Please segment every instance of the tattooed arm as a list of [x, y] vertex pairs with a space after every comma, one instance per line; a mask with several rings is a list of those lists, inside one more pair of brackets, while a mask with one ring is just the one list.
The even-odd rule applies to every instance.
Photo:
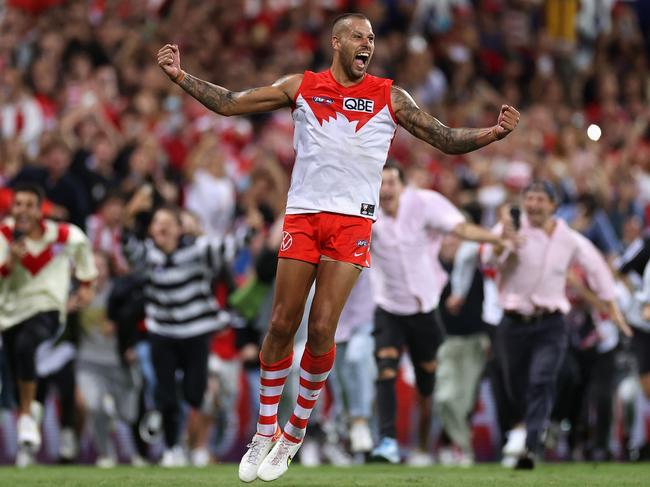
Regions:
[[216, 113], [227, 116], [263, 112], [291, 106], [295, 95], [302, 80], [302, 74], [290, 75], [276, 81], [273, 85], [236, 92], [200, 79], [180, 69], [180, 54], [177, 46], [168, 44], [158, 51], [158, 64], [168, 77], [205, 106]]
[[420, 109], [410, 95], [400, 87], [392, 86], [391, 99], [393, 111], [399, 124], [416, 137], [426, 142], [444, 152], [450, 154], [460, 154], [473, 151], [505, 137], [515, 128], [519, 121], [519, 112], [511, 106], [503, 105], [496, 125], [488, 128], [451, 128], [446, 126], [434, 117]]

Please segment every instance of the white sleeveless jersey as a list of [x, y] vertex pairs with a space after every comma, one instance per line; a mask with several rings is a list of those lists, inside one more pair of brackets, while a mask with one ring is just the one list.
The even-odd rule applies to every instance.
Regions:
[[328, 70], [320, 73], [306, 72], [296, 95], [293, 116], [295, 125], [294, 144], [296, 155], [287, 202], [286, 214], [329, 212], [360, 216], [375, 220], [377, 212], [382, 171], [397, 125], [390, 103], [392, 80], [366, 75], [360, 84], [349, 87], [341, 86]]

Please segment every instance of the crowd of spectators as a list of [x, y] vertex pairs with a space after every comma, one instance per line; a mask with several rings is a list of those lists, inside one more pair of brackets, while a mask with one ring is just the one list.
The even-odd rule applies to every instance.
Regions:
[[[446, 155], [398, 130], [389, 156], [406, 168], [411, 184], [438, 190], [459, 207], [480, 210], [483, 225], [493, 224], [498, 207], [519, 193], [533, 177], [551, 179], [560, 194], [560, 214], [593, 240], [606, 256], [615, 257], [647, 227], [650, 215], [650, 4], [642, 0], [209, 0], [8, 0], [0, 10], [0, 216], [8, 211], [12, 184], [35, 181], [46, 190], [48, 216], [70, 221], [85, 229], [96, 251], [106, 254], [113, 277], [126, 276], [130, 270], [121, 248], [122, 220], [134, 196], [141, 187], [151, 188], [153, 205], [176, 204], [186, 209], [187, 228], [216, 238], [244, 223], [260, 231], [237, 261], [230, 289], [242, 285], [263, 316], [268, 266], [253, 265], [254, 258], [276, 245], [294, 155], [291, 112], [229, 118], [215, 116], [166, 78], [155, 62], [155, 52], [167, 42], [179, 45], [183, 70], [234, 90], [269, 84], [285, 74], [329, 67], [331, 19], [343, 11], [361, 11], [371, 20], [378, 40], [369, 73], [389, 77], [412, 94], [420, 106], [450, 126], [491, 126], [503, 102], [521, 110], [521, 126], [506, 140], [465, 156]], [[244, 365], [256, 366], [255, 332], [235, 348]], [[251, 285], [250, 276], [257, 272], [259, 282]]]

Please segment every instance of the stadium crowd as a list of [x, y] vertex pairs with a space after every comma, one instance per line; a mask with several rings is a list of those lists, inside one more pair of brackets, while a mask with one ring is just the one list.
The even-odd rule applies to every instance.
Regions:
[[[343, 11], [361, 11], [371, 20], [378, 38], [370, 73], [391, 78], [413, 95], [420, 106], [451, 126], [488, 127], [504, 102], [521, 111], [520, 127], [503, 141], [467, 155], [446, 155], [397, 131], [388, 157], [405, 169], [409, 185], [436, 190], [487, 229], [496, 223], [503, 204], [517, 204], [521, 192], [534, 179], [550, 180], [558, 197], [558, 215], [595, 244], [616, 272], [619, 303], [636, 334], [632, 341], [618, 333], [595, 303], [582, 269], [574, 269], [567, 292], [571, 300], [569, 350], [558, 384], [558, 397], [546, 441], [549, 457], [565, 459], [637, 459], [648, 453], [643, 413], [650, 390], [650, 324], [632, 302], [639, 299], [650, 248], [644, 237], [650, 220], [650, 5], [645, 1], [546, 0], [149, 0], [9, 0], [0, 10], [0, 217], [10, 215], [15, 189], [37, 183], [45, 192], [43, 210], [46, 217], [75, 224], [88, 235], [98, 273], [95, 298], [84, 308], [71, 304], [63, 339], [38, 356], [39, 400], [58, 397], [60, 422], [54, 454], [40, 458], [93, 461], [105, 468], [120, 460], [180, 465], [188, 459], [195, 465], [236, 458], [255, 426], [260, 341], [268, 322], [284, 209], [294, 155], [291, 112], [227, 118], [214, 115], [166, 79], [155, 62], [155, 52], [170, 41], [183, 51], [183, 67], [199, 77], [235, 90], [271, 83], [284, 74], [328, 67], [331, 19]], [[209, 344], [206, 396], [197, 398], [190, 373], [179, 390], [192, 407], [177, 404], [172, 384], [161, 401], [160, 356], [171, 347], [147, 336], [140, 267], [145, 255], [139, 246], [149, 230], [159, 248], [177, 225], [180, 231], [173, 247], [191, 248], [207, 240], [215, 249], [210, 278], [222, 316]], [[328, 397], [310, 424], [314, 440], [302, 448], [301, 462], [348, 464], [373, 449], [365, 428], [375, 428], [370, 410], [374, 394], [372, 324], [363, 322], [355, 334], [336, 338], [347, 345], [346, 363], [330, 377]], [[497, 348], [488, 346], [499, 316], [487, 291], [478, 301], [476, 354], [481, 356], [476, 384], [484, 366], [490, 392], [479, 400], [496, 402], [494, 452], [468, 451], [438, 426], [429, 450], [412, 461], [426, 465], [434, 451], [441, 463], [471, 465], [474, 459], [500, 460], [502, 446], [521, 439], [499, 379]], [[13, 417], [7, 412], [0, 424], [6, 440], [0, 446], [0, 460], [13, 461], [18, 452], [10, 440]], [[1, 408], [10, 412], [17, 401], [3, 360]], [[398, 401], [407, 403], [414, 373], [403, 360]], [[372, 386], [345, 387], [346, 367], [359, 367]], [[448, 300], [449, 289], [440, 304], [443, 322], [452, 321], [463, 301]], [[448, 241], [440, 254], [450, 273], [459, 242]], [[474, 263], [480, 279], [490, 282], [492, 270]], [[397, 434], [406, 452], [413, 442], [410, 431]], [[373, 312], [348, 310], [344, 317], [352, 321]], [[369, 303], [363, 297], [351, 300], [361, 308]], [[120, 446], [121, 437], [129, 437], [130, 446]]]

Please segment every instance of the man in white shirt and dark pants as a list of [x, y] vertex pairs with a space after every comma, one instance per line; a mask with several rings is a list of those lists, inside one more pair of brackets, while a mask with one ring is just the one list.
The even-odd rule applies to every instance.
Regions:
[[419, 443], [410, 460], [413, 465], [424, 465], [431, 462], [427, 444], [430, 430], [437, 349], [442, 341], [442, 333], [433, 316], [448, 276], [437, 259], [443, 235], [450, 233], [462, 239], [502, 244], [502, 238], [476, 225], [468, 223], [456, 207], [437, 192], [406, 187], [401, 169], [389, 162], [383, 170], [380, 198], [381, 208], [373, 230], [372, 248], [374, 268], [371, 274], [376, 305], [375, 322], [375, 353], [378, 369], [377, 394], [380, 428], [380, 444], [371, 452], [374, 459], [398, 463], [400, 458], [396, 437], [395, 418], [396, 410], [395, 385], [402, 348], [406, 347], [413, 363], [420, 410]]
[[7, 360], [16, 386], [19, 405], [18, 431], [19, 455], [17, 462], [21, 467], [31, 462], [41, 443], [41, 437], [38, 425], [31, 413], [32, 403], [35, 399], [37, 382], [36, 363], [37, 349], [45, 342], [54, 338], [60, 332], [68, 303], [73, 267], [75, 277], [80, 283], [78, 290], [71, 300], [81, 308], [89, 303], [93, 296], [92, 284], [97, 274], [89, 241], [80, 229], [72, 224], [60, 223], [44, 219], [41, 210], [43, 191], [39, 186], [26, 184], [16, 187], [11, 212], [12, 217], [0, 225], [0, 327]]
[[523, 211], [519, 230], [509, 213], [503, 212], [502, 221], [495, 230], [508, 238], [515, 235], [519, 244], [515, 251], [499, 249], [488, 258], [500, 269], [497, 279], [504, 316], [498, 330], [500, 351], [508, 393], [526, 427], [525, 447], [520, 453], [515, 469], [534, 469], [534, 457], [540, 445], [540, 439], [550, 415], [554, 400], [557, 375], [568, 344], [568, 330], [563, 316], [571, 309], [565, 291], [568, 268], [574, 259], [585, 271], [589, 286], [605, 305], [611, 318], [626, 335], [631, 336], [632, 332], [624, 320], [615, 300], [613, 277], [603, 257], [591, 242], [560, 220], [553, 217], [556, 201], [554, 189], [548, 181], [533, 181], [523, 193]]

